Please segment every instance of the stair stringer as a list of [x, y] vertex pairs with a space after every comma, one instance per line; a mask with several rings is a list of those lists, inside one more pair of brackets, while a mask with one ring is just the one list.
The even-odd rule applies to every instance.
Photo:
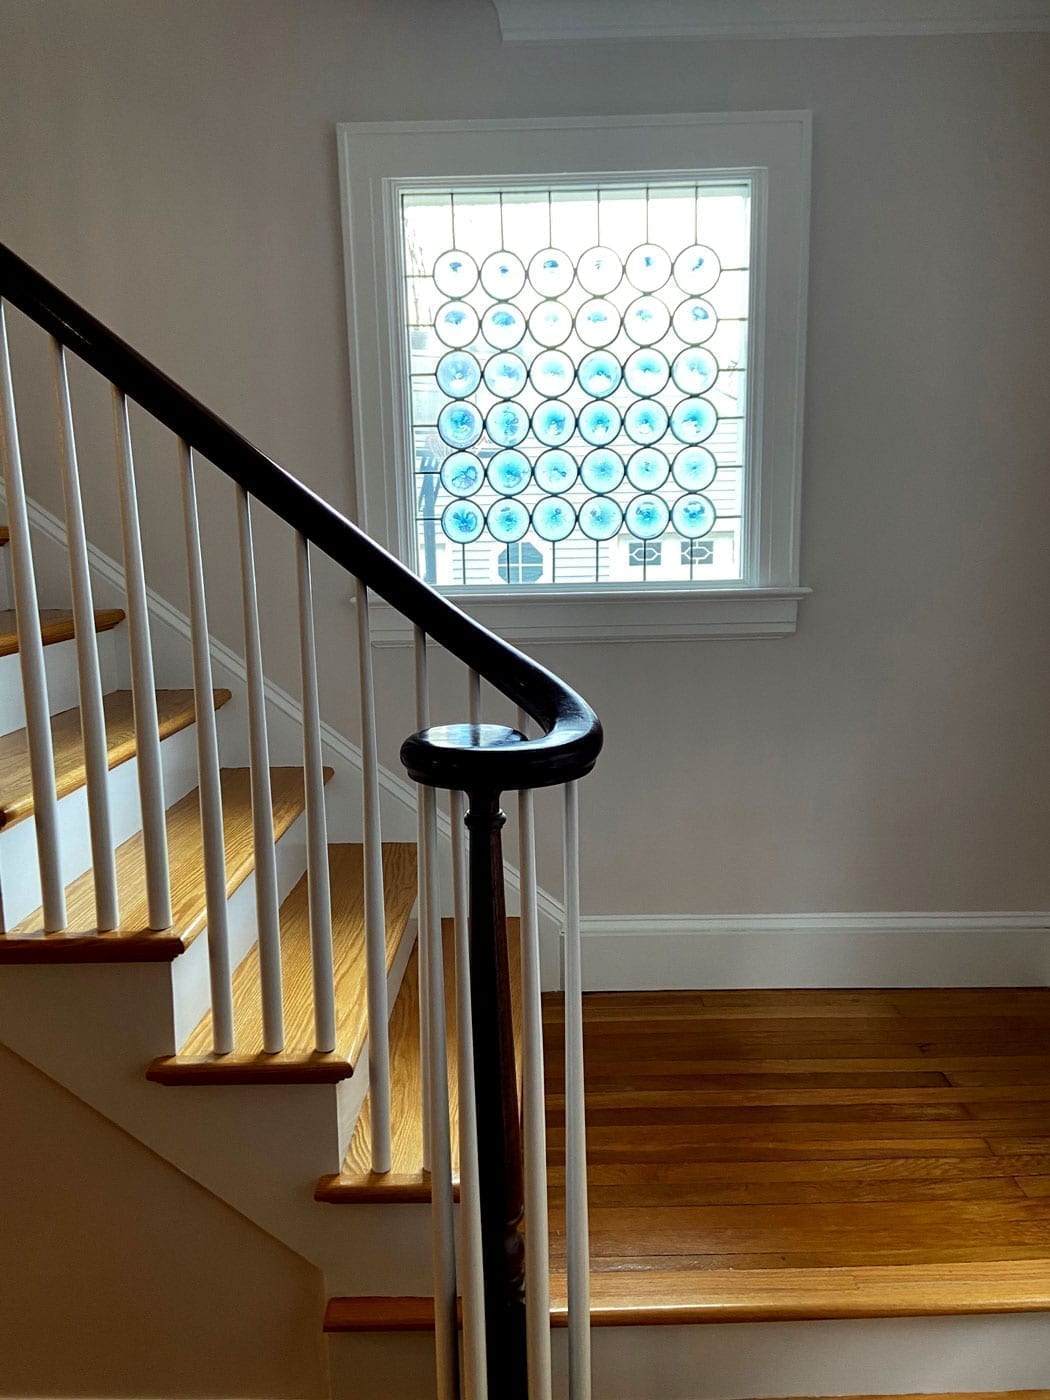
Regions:
[[[327, 790], [330, 841], [361, 841], [363, 759], [359, 745], [331, 725], [321, 722], [323, 761], [335, 770]], [[147, 589], [158, 687], [184, 687], [192, 671], [190, 617], [152, 589]], [[210, 639], [214, 685], [230, 689], [233, 697], [224, 710], [223, 762], [230, 766], [247, 764], [247, 673], [243, 657], [214, 636]], [[271, 759], [274, 764], [301, 764], [303, 710], [299, 699], [268, 679], [265, 683]], [[32, 499], [27, 506], [34, 537], [34, 553], [43, 588], [49, 581], [54, 588], [67, 589], [67, 534], [63, 520]], [[416, 788], [400, 774], [379, 766], [379, 785], [384, 840], [416, 841]], [[560, 941], [564, 923], [564, 903], [542, 887], [537, 897], [543, 985], [547, 991], [561, 987]], [[124, 566], [91, 543], [88, 548], [96, 607], [123, 606], [126, 599]], [[447, 813], [439, 810], [438, 822], [441, 859], [442, 915], [452, 914], [451, 829]], [[519, 913], [520, 874], [515, 863], [504, 862], [508, 913]], [[130, 684], [125, 648], [120, 650], [118, 683], [125, 688]], [[347, 627], [347, 619], [341, 612], [338, 625]], [[0, 482], [0, 504], [5, 500]]]

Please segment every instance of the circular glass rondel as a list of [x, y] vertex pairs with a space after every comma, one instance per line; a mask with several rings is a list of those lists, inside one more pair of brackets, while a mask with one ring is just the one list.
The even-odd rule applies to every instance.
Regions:
[[665, 501], [659, 496], [649, 494], [635, 497], [627, 506], [624, 513], [624, 519], [629, 531], [639, 539], [650, 540], [657, 538], [665, 532], [670, 516], [670, 511]]
[[569, 452], [558, 449], [550, 449], [539, 456], [534, 465], [533, 472], [535, 480], [540, 489], [551, 494], [559, 494], [569, 489], [575, 482], [577, 475], [577, 467], [575, 459]]
[[480, 536], [484, 527], [485, 517], [481, 509], [472, 502], [456, 500], [445, 508], [441, 518], [442, 531], [452, 542], [463, 544], [471, 543]]
[[709, 302], [699, 298], [694, 298], [681, 302], [675, 311], [672, 322], [675, 333], [688, 345], [697, 345], [708, 341], [717, 329], [718, 321], [717, 314]]
[[624, 478], [624, 466], [619, 454], [609, 448], [600, 448], [592, 451], [583, 459], [579, 469], [581, 481], [586, 488], [595, 493], [607, 493], [615, 489]]
[[600, 245], [586, 250], [577, 261], [576, 276], [584, 290], [596, 296], [603, 296], [619, 285], [623, 275], [623, 265], [619, 256], [613, 249]]
[[681, 251], [674, 261], [674, 277], [679, 287], [688, 294], [695, 296], [703, 294], [713, 288], [721, 275], [721, 266], [717, 254], [710, 248], [705, 245], [695, 244]]
[[585, 442], [594, 446], [603, 446], [614, 440], [619, 432], [621, 424], [621, 413], [612, 403], [596, 400], [584, 405], [578, 416], [578, 429]]
[[623, 511], [617, 502], [609, 497], [595, 496], [583, 503], [579, 510], [579, 525], [582, 532], [589, 539], [600, 541], [611, 539], [619, 532], [623, 521]]
[[525, 268], [517, 255], [505, 249], [500, 249], [488, 256], [482, 264], [480, 272], [481, 284], [485, 291], [496, 300], [508, 299], [517, 295], [524, 286], [526, 278]]
[[663, 437], [667, 430], [668, 422], [667, 410], [656, 400], [643, 400], [634, 402], [624, 414], [624, 429], [632, 441], [642, 446], [651, 445]]
[[714, 506], [705, 495], [688, 495], [679, 498], [672, 507], [671, 518], [675, 531], [685, 539], [698, 539], [709, 533], [715, 523], [716, 513]]
[[541, 352], [533, 360], [529, 370], [529, 374], [533, 387], [545, 397], [558, 397], [565, 393], [572, 385], [575, 373], [575, 367], [571, 358], [563, 351], [553, 349]]
[[488, 344], [498, 350], [510, 350], [517, 346], [525, 336], [526, 328], [525, 318], [517, 308], [505, 303], [499, 303], [486, 309], [481, 321], [481, 333]]
[[687, 491], [701, 491], [711, 484], [717, 472], [717, 461], [707, 447], [684, 447], [675, 457], [672, 469], [675, 481]]
[[632, 286], [642, 293], [655, 292], [667, 282], [671, 274], [671, 259], [665, 249], [656, 244], [648, 243], [635, 248], [628, 256], [625, 267], [627, 277]]
[[572, 262], [568, 255], [559, 249], [550, 247], [537, 252], [530, 261], [528, 271], [529, 282], [542, 297], [556, 297], [568, 290], [574, 280], [575, 272]]
[[630, 391], [640, 397], [652, 396], [658, 393], [666, 386], [671, 371], [666, 358], [660, 351], [646, 348], [634, 351], [626, 361], [623, 371], [625, 383]]
[[716, 428], [718, 420], [717, 412], [710, 402], [701, 398], [689, 398], [679, 402], [672, 411], [670, 421], [671, 430], [675, 437], [687, 444], [698, 444], [709, 438]]
[[455, 452], [445, 459], [440, 468], [440, 480], [442, 485], [449, 493], [458, 497], [468, 497], [477, 492], [484, 480], [484, 469], [479, 459], [473, 454], [465, 452]]
[[596, 398], [606, 397], [618, 387], [621, 381], [622, 371], [618, 359], [610, 351], [596, 350], [585, 356], [580, 363], [577, 373], [578, 382], [585, 392]]
[[583, 304], [576, 314], [575, 325], [577, 334], [583, 343], [592, 347], [603, 347], [611, 343], [620, 331], [620, 315], [616, 307], [610, 302], [602, 298], [595, 298]]
[[529, 484], [531, 477], [531, 466], [528, 458], [522, 452], [512, 449], [497, 452], [489, 461], [487, 474], [489, 485], [501, 495], [512, 496], [519, 494]]
[[628, 307], [623, 316], [623, 326], [626, 333], [633, 342], [640, 345], [651, 345], [662, 339], [670, 327], [671, 315], [665, 303], [655, 296], [645, 296], [637, 299]]
[[565, 306], [555, 300], [546, 300], [539, 303], [530, 314], [528, 322], [528, 329], [533, 338], [541, 345], [547, 347], [555, 347], [561, 345], [570, 336], [573, 325], [572, 316]]
[[454, 448], [464, 448], [472, 446], [480, 437], [484, 424], [480, 413], [473, 403], [457, 401], [446, 405], [439, 414], [437, 425], [439, 435], [445, 443]]
[[530, 522], [529, 511], [517, 500], [504, 500], [495, 503], [489, 510], [486, 520], [489, 533], [497, 540], [504, 542], [513, 542], [519, 540], [527, 532]]
[[709, 350], [697, 346], [685, 349], [678, 354], [673, 363], [671, 372], [676, 386], [687, 394], [702, 394], [711, 388], [717, 379], [719, 368], [716, 358]]
[[540, 537], [551, 542], [556, 542], [567, 538], [576, 525], [576, 512], [566, 499], [559, 497], [545, 497], [535, 506], [532, 516], [533, 528]]
[[472, 256], [463, 250], [451, 249], [440, 255], [435, 262], [432, 272], [433, 279], [438, 290], [446, 297], [457, 299], [463, 297], [473, 289], [478, 279], [478, 267]]
[[488, 389], [499, 398], [513, 398], [527, 383], [527, 369], [522, 359], [517, 355], [510, 352], [501, 352], [489, 358], [484, 366], [484, 380]]
[[436, 366], [435, 375], [439, 387], [448, 396], [454, 398], [469, 397], [478, 387], [481, 380], [481, 369], [474, 356], [464, 351], [452, 351], [443, 356]]
[[529, 430], [529, 416], [527, 410], [519, 403], [511, 400], [502, 402], [490, 409], [486, 417], [485, 426], [489, 437], [498, 447], [512, 447], [524, 440]]
[[538, 440], [545, 445], [553, 447], [561, 446], [572, 436], [576, 426], [575, 413], [565, 400], [553, 399], [543, 402], [534, 412], [532, 418], [532, 430]]
[[670, 465], [664, 453], [654, 448], [640, 448], [629, 459], [627, 467], [627, 477], [631, 484], [640, 491], [654, 491], [660, 488], [667, 479], [670, 472]]
[[448, 301], [440, 307], [434, 318], [434, 329], [441, 342], [451, 348], [462, 348], [470, 343], [476, 338], [478, 331], [478, 316], [473, 307], [463, 301]]

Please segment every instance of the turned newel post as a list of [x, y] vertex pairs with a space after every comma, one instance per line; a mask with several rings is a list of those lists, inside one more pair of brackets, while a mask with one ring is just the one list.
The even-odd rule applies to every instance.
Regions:
[[522, 1233], [523, 1191], [520, 1124], [510, 990], [501, 831], [506, 820], [496, 791], [470, 792], [466, 824], [469, 832], [470, 962], [481, 1215], [489, 1395], [504, 1400], [525, 1400], [527, 1393], [525, 1311], [525, 1247]]

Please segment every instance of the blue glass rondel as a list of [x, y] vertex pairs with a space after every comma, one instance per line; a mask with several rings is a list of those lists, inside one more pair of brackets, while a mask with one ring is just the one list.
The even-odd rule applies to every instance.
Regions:
[[619, 432], [621, 424], [621, 415], [618, 409], [611, 403], [598, 400], [589, 402], [581, 409], [578, 419], [578, 426], [580, 434], [588, 444], [595, 446], [603, 446], [614, 440]]
[[624, 416], [624, 428], [631, 440], [640, 445], [647, 446], [657, 442], [667, 431], [668, 418], [667, 411], [657, 400], [644, 400], [630, 405]]
[[515, 307], [506, 303], [498, 303], [486, 309], [481, 322], [481, 331], [487, 343], [497, 350], [509, 350], [518, 345], [524, 337], [526, 330], [526, 324], [523, 314]]
[[461, 497], [471, 496], [479, 489], [484, 480], [484, 470], [480, 461], [474, 454], [463, 452], [456, 452], [447, 457], [442, 464], [440, 472], [441, 484], [450, 494]]
[[535, 481], [542, 490], [551, 494], [558, 494], [567, 490], [573, 485], [577, 476], [576, 462], [571, 453], [558, 449], [551, 449], [541, 454], [536, 461], [533, 470]]
[[448, 301], [440, 307], [434, 318], [434, 328], [440, 340], [449, 347], [458, 349], [470, 344], [477, 337], [478, 327], [478, 316], [473, 307], [463, 301]]
[[546, 347], [555, 347], [567, 340], [572, 330], [572, 316], [563, 304], [555, 300], [546, 300], [537, 304], [529, 316], [528, 327], [530, 333], [537, 343]]
[[651, 396], [660, 392], [668, 382], [670, 371], [666, 357], [660, 351], [653, 349], [638, 349], [631, 354], [624, 365], [624, 381], [631, 392], [641, 397]]
[[470, 543], [479, 537], [484, 526], [484, 516], [481, 510], [471, 502], [456, 500], [446, 507], [441, 518], [441, 526], [444, 533], [451, 541], [461, 544]]
[[571, 286], [575, 274], [571, 260], [566, 253], [551, 246], [536, 253], [530, 261], [528, 271], [529, 280], [534, 288], [541, 296], [546, 298], [559, 296]]
[[691, 539], [700, 538], [709, 533], [715, 522], [716, 514], [714, 507], [707, 497], [700, 495], [687, 495], [678, 499], [672, 509], [672, 521], [676, 532], [684, 538]]
[[574, 411], [564, 400], [552, 399], [544, 402], [534, 411], [532, 419], [532, 428], [536, 438], [545, 445], [554, 447], [562, 445], [572, 437], [576, 425]]
[[658, 245], [650, 243], [635, 248], [627, 258], [625, 266], [628, 281], [640, 292], [649, 293], [657, 290], [666, 283], [671, 274], [671, 260], [666, 250]]
[[680, 252], [675, 260], [674, 267], [675, 280], [680, 288], [688, 294], [695, 296], [700, 295], [713, 288], [721, 273], [720, 261], [714, 250], [703, 245], [695, 244]]
[[687, 444], [698, 444], [709, 438], [716, 428], [718, 420], [717, 411], [708, 400], [701, 398], [688, 398], [679, 402], [672, 411], [670, 422], [671, 429], [675, 437]]
[[623, 521], [623, 511], [616, 501], [608, 497], [595, 496], [591, 498], [579, 508], [579, 525], [582, 532], [587, 538], [598, 541], [608, 540], [618, 534]]
[[694, 298], [682, 302], [676, 309], [673, 318], [673, 329], [680, 339], [689, 345], [697, 345], [705, 342], [711, 338], [717, 328], [718, 320], [716, 312], [710, 303], [700, 298]]
[[675, 457], [673, 465], [674, 480], [687, 491], [699, 491], [707, 487], [714, 479], [717, 472], [717, 461], [707, 448], [697, 446], [683, 448]]
[[477, 389], [481, 379], [481, 371], [477, 361], [472, 354], [461, 351], [451, 351], [438, 362], [435, 372], [438, 385], [445, 394], [453, 398], [461, 398], [469, 396]]
[[596, 398], [603, 398], [611, 393], [619, 386], [622, 376], [621, 366], [616, 356], [606, 350], [595, 350], [585, 356], [578, 367], [577, 376], [581, 388], [588, 394]]
[[503, 447], [513, 447], [525, 439], [529, 429], [529, 417], [524, 407], [516, 401], [504, 401], [491, 408], [486, 416], [485, 425], [489, 438], [497, 445]]
[[560, 397], [572, 386], [575, 370], [572, 359], [563, 351], [555, 349], [540, 352], [533, 360], [529, 370], [529, 375], [534, 388], [545, 397]]
[[573, 531], [576, 521], [576, 513], [568, 501], [560, 497], [544, 497], [533, 510], [533, 527], [539, 536], [548, 541], [555, 542], [565, 539]]
[[632, 485], [643, 491], [657, 490], [666, 481], [670, 471], [670, 466], [666, 457], [660, 450], [653, 448], [640, 448], [630, 458], [627, 467], [627, 476]]
[[490, 534], [496, 539], [502, 542], [512, 542], [520, 539], [528, 531], [530, 520], [529, 513], [520, 502], [513, 500], [503, 500], [495, 503], [490, 509], [487, 516], [487, 526]]
[[508, 352], [501, 352], [489, 358], [484, 367], [484, 381], [489, 390], [499, 398], [512, 398], [525, 386], [527, 375], [525, 364], [518, 355]]
[[616, 338], [620, 328], [620, 314], [611, 302], [598, 298], [582, 304], [576, 315], [575, 324], [578, 337], [587, 345], [593, 347], [603, 347], [609, 344]]
[[704, 393], [712, 387], [718, 377], [719, 367], [716, 359], [710, 350], [697, 346], [685, 349], [676, 356], [672, 368], [672, 374], [675, 385], [685, 393], [693, 395]]
[[528, 458], [520, 451], [509, 449], [496, 453], [490, 460], [488, 466], [488, 480], [491, 487], [502, 495], [511, 496], [518, 494], [528, 485], [531, 477], [531, 466]]
[[472, 290], [478, 279], [478, 270], [476, 262], [470, 254], [460, 249], [451, 249], [440, 255], [435, 262], [432, 272], [432, 276], [438, 290], [445, 296], [451, 298], [461, 298]]
[[642, 495], [634, 498], [627, 506], [624, 517], [628, 528], [637, 538], [645, 540], [655, 539], [665, 532], [670, 516], [669, 508], [661, 497], [654, 495]]
[[580, 479], [591, 492], [604, 493], [614, 490], [624, 478], [624, 468], [622, 460], [615, 451], [605, 448], [599, 448], [587, 454], [580, 466]]
[[465, 448], [474, 444], [481, 435], [483, 424], [480, 412], [472, 402], [453, 402], [446, 405], [439, 414], [437, 426], [440, 437], [450, 446], [457, 448]]
[[651, 345], [662, 339], [668, 331], [671, 321], [671, 316], [666, 304], [655, 296], [645, 296], [637, 299], [624, 311], [623, 322], [624, 330], [633, 342], [640, 345]]
[[603, 296], [614, 289], [622, 279], [623, 267], [620, 257], [613, 249], [603, 246], [596, 246], [585, 251], [578, 260], [576, 272], [581, 286], [587, 291], [597, 296]]
[[526, 277], [525, 268], [517, 255], [505, 249], [500, 249], [488, 256], [481, 265], [480, 278], [484, 290], [496, 300], [505, 300], [516, 296], [525, 284]]

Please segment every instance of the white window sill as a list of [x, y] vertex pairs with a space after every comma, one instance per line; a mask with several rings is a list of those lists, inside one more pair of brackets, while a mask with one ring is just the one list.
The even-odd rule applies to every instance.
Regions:
[[[783, 636], [796, 632], [798, 604], [811, 590], [795, 586], [709, 589], [595, 590], [566, 588], [539, 595], [533, 590], [504, 589], [497, 593], [461, 588], [445, 589], [446, 596], [490, 630], [509, 641], [533, 644], [590, 643], [697, 640], [705, 638], [728, 639]], [[385, 648], [410, 645], [414, 636], [411, 622], [380, 600], [373, 598], [370, 613], [372, 643]]]

